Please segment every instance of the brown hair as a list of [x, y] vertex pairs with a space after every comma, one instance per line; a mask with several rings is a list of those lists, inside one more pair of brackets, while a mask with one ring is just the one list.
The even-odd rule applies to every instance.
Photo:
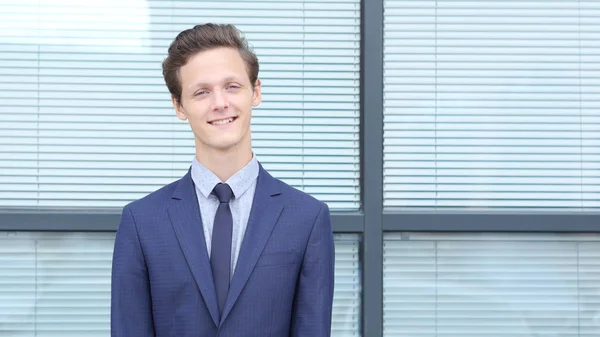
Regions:
[[189, 60], [193, 56], [201, 52], [216, 48], [225, 47], [237, 49], [246, 64], [246, 69], [251, 83], [254, 88], [258, 77], [259, 66], [257, 57], [248, 45], [247, 41], [243, 35], [235, 26], [228, 24], [209, 24], [197, 25], [192, 28], [180, 32], [168, 48], [168, 55], [162, 65], [164, 79], [168, 89], [177, 102], [181, 102], [181, 95], [182, 91], [181, 84], [179, 77], [179, 71]]

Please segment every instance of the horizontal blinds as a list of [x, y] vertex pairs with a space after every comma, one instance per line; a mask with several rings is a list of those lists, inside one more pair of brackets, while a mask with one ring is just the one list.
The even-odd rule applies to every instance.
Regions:
[[424, 337], [491, 336], [573, 336], [590, 337], [600, 335], [600, 326], [597, 321], [597, 315], [600, 310], [598, 295], [600, 288], [600, 237], [596, 235], [563, 235], [559, 236], [540, 234], [415, 234], [388, 233], [384, 239], [384, 337], [420, 336]]
[[114, 233], [20, 233], [0, 233], [0, 336], [27, 337], [40, 336], [49, 337], [74, 337], [78, 336], [105, 337], [110, 335], [110, 285], [112, 250], [114, 242]]
[[335, 234], [335, 273], [334, 296], [334, 303], [332, 313], [331, 337], [361, 336], [361, 319], [362, 315], [361, 296], [362, 292], [361, 287], [362, 282], [360, 261], [359, 256], [359, 248], [360, 244], [358, 235], [350, 234]]
[[203, 22], [234, 23], [244, 32], [259, 57], [263, 87], [263, 102], [254, 112], [252, 127], [254, 150], [258, 158], [273, 175], [325, 201], [334, 209], [359, 209], [359, 67], [360, 1], [243, 1], [235, 2], [201, 1], [31, 1], [11, 1], [0, 4], [0, 135], [0, 206], [73, 207], [118, 207], [182, 176], [190, 166], [194, 153], [193, 137], [188, 124], [176, 118], [162, 77], [161, 66], [169, 44], [179, 31]]
[[384, 26], [384, 206], [389, 207], [449, 207], [579, 209], [600, 207], [600, 119], [598, 94], [600, 90], [600, 34], [600, 7], [597, 2], [575, 1], [493, 1], [465, 2], [441, 0], [435, 1], [407, 1], [385, 0]]
[[[81, 337], [105, 337], [110, 335], [110, 284], [112, 252], [114, 241], [114, 233], [51, 233], [20, 232], [16, 233], [0, 233], [0, 335], [15, 337]], [[344, 235], [340, 234], [335, 237], [336, 260], [335, 289], [332, 325], [332, 336], [360, 336], [360, 270], [358, 256], [358, 237], [354, 235]]]

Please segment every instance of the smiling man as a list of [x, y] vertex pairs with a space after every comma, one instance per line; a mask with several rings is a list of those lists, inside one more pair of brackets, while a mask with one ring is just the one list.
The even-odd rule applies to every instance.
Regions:
[[237, 337], [330, 336], [334, 278], [334, 248], [329, 211], [327, 205], [271, 176], [261, 165], [252, 151], [250, 124], [253, 108], [261, 103], [261, 86], [258, 60], [238, 30], [232, 25], [204, 24], [181, 32], [172, 43], [163, 65], [163, 74], [178, 118], [189, 122], [194, 135], [196, 155], [186, 176], [124, 207], [115, 242], [112, 271], [111, 333], [113, 337], [184, 336], [233, 336]]

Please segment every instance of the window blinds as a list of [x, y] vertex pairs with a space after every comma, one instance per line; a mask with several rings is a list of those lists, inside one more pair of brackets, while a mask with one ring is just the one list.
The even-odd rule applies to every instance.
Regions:
[[[53, 233], [19, 232], [15, 233], [0, 233], [0, 336], [23, 337], [108, 337], [110, 333], [110, 285], [112, 250], [114, 243], [114, 233]], [[360, 336], [360, 292], [359, 242], [357, 235], [336, 234], [335, 239], [336, 261], [335, 288], [332, 327], [332, 337]]]
[[361, 336], [362, 302], [362, 270], [359, 250], [360, 244], [359, 236], [354, 234], [335, 234], [335, 273], [334, 296], [334, 303], [332, 313], [332, 326], [331, 333], [332, 337], [342, 337]]
[[161, 64], [169, 44], [179, 31], [204, 22], [233, 23], [244, 32], [259, 57], [264, 101], [254, 112], [252, 127], [254, 150], [258, 158], [273, 175], [327, 202], [332, 209], [359, 209], [359, 69], [360, 1], [143, 1], [7, 0], [0, 4], [0, 173], [0, 207], [119, 207], [181, 177], [190, 166], [194, 153], [193, 137], [188, 124], [176, 118], [162, 77]]
[[599, 235], [505, 234], [475, 234], [391, 233], [384, 236], [384, 337], [417, 336], [421, 337], [500, 336], [567, 336], [590, 337], [600, 335], [600, 326], [598, 322], [600, 282], [600, 239]]
[[596, 208], [600, 206], [600, 121], [599, 104], [600, 4], [595, 1], [476, 1], [466, 2], [445, 0], [431, 1], [407, 1], [385, 0], [384, 5], [384, 138], [384, 207], [452, 207], [570, 209]]
[[110, 287], [112, 250], [114, 243], [114, 233], [60, 233], [10, 232], [0, 234], [0, 336], [27, 337], [41, 336], [50, 337], [106, 337], [110, 335]]

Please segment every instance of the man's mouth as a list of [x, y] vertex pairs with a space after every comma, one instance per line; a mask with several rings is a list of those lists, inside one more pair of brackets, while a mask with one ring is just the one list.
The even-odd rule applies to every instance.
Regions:
[[238, 117], [229, 117], [231, 118], [219, 119], [221, 120], [216, 120], [209, 122], [212, 125], [218, 126], [219, 125], [224, 125], [233, 122]]

